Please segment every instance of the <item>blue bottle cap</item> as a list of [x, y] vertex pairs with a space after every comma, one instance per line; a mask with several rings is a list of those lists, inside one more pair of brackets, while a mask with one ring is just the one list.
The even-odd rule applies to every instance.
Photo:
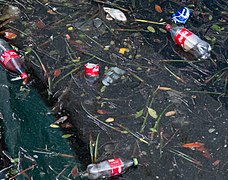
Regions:
[[187, 7], [184, 7], [180, 9], [175, 13], [171, 16], [173, 20], [176, 24], [185, 24], [187, 20], [188, 20], [192, 13]]

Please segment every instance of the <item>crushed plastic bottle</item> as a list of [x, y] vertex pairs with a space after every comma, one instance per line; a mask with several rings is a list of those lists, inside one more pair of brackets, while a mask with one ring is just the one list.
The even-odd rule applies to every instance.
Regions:
[[86, 174], [89, 179], [95, 179], [106, 178], [122, 174], [127, 171], [130, 167], [133, 167], [138, 165], [138, 161], [135, 157], [131, 160], [124, 160], [120, 158], [115, 158], [113, 159], [108, 160], [95, 164], [91, 164], [87, 166], [87, 169]]
[[23, 61], [20, 57], [8, 44], [5, 40], [1, 39], [0, 40], [0, 61], [3, 67], [8, 71], [14, 75], [19, 75], [21, 79], [26, 79], [28, 76], [25, 71], [23, 67], [22, 68], [23, 62]]
[[104, 79], [102, 81], [103, 85], [108, 86], [118, 79], [121, 78], [119, 77], [126, 73], [127, 72], [117, 67], [110, 67], [108, 71], [105, 75]]
[[177, 24], [185, 24], [190, 17], [192, 13], [187, 7], [184, 7], [180, 9], [174, 13], [171, 17], [173, 21]]
[[89, 63], [88, 63], [84, 65], [84, 76], [86, 80], [86, 82], [90, 85], [91, 85], [97, 81], [99, 77], [99, 64]]
[[166, 30], [170, 32], [171, 36], [175, 42], [177, 44], [182, 47], [185, 51], [190, 53], [194, 55], [196, 58], [201, 59], [208, 59], [210, 56], [210, 51], [212, 50], [210, 44], [209, 44], [201, 39], [196, 35], [187, 29], [186, 28], [177, 26], [178, 27], [173, 27], [169, 24], [166, 25]]

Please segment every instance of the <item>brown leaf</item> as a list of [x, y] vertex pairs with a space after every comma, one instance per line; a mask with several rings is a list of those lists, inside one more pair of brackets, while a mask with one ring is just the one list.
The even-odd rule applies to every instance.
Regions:
[[10, 40], [14, 39], [18, 36], [14, 33], [10, 32], [5, 32], [5, 36], [4, 37]]
[[162, 13], [163, 12], [161, 7], [159, 5], [155, 4], [155, 10], [160, 13]]
[[76, 166], [74, 166], [71, 171], [71, 173], [72, 177], [76, 178], [78, 176], [79, 170], [78, 172], [78, 167]]
[[73, 126], [71, 123], [67, 122], [62, 124], [61, 123], [61, 128], [69, 129], [74, 127]]
[[101, 115], [105, 114], [108, 114], [108, 111], [102, 109], [98, 109], [97, 112], [99, 114], [103, 114]]
[[38, 19], [35, 23], [35, 24], [37, 28], [42, 29], [46, 26], [44, 22], [40, 19]]
[[167, 117], [174, 116], [176, 113], [176, 111], [168, 111], [170, 112], [166, 112], [165, 115]]

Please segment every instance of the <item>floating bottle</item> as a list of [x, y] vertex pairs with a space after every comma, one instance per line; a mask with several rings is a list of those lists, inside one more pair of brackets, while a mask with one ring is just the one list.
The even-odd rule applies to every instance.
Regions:
[[108, 160], [95, 164], [91, 164], [87, 166], [87, 176], [89, 179], [93, 179], [104, 178], [110, 177], [122, 174], [131, 167], [137, 166], [138, 165], [138, 161], [135, 157], [131, 160], [123, 160], [120, 158], [115, 158], [113, 159]]
[[84, 76], [87, 82], [87, 83], [91, 85], [92, 84], [96, 81], [98, 80], [99, 76], [99, 64], [88, 63], [84, 65]]
[[22, 66], [23, 62], [23, 61], [20, 57], [9, 45], [5, 40], [1, 39], [0, 40], [0, 61], [2, 65], [6, 70], [15, 75], [19, 75], [21, 78], [22, 79], [26, 79], [28, 76]]
[[186, 28], [177, 26], [178, 27], [173, 27], [169, 24], [166, 25], [166, 30], [170, 32], [171, 36], [175, 42], [177, 44], [182, 47], [185, 51], [190, 53], [194, 55], [196, 58], [201, 59], [206, 59], [210, 57], [211, 45], [201, 39], [196, 35], [187, 29]]

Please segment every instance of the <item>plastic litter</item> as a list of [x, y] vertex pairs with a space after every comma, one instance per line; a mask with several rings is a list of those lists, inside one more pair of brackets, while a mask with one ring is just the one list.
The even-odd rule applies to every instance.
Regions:
[[108, 20], [112, 20], [114, 19], [119, 21], [126, 22], [127, 20], [127, 19], [124, 13], [118, 9], [111, 8], [107, 7], [103, 7], [104, 10], [107, 14], [106, 19]]
[[192, 14], [192, 12], [186, 7], [184, 7], [182, 8], [177, 11], [171, 16], [173, 21], [177, 24], [185, 24]]
[[111, 84], [115, 81], [119, 79], [122, 75], [126, 73], [127, 72], [117, 67], [110, 67], [107, 73], [105, 73], [105, 76], [102, 81], [103, 85], [108, 86]]

